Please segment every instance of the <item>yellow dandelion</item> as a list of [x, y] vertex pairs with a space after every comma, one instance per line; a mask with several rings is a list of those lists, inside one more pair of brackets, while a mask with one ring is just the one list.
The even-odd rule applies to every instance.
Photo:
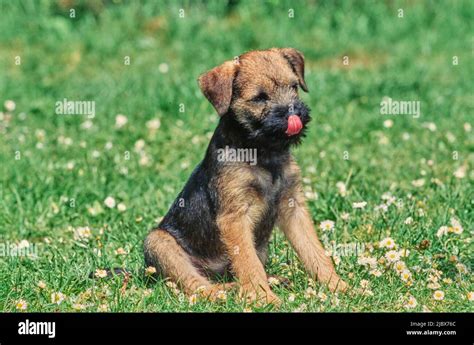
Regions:
[[474, 301], [474, 292], [470, 291], [472, 292], [468, 292], [467, 295], [467, 299], [470, 301]]

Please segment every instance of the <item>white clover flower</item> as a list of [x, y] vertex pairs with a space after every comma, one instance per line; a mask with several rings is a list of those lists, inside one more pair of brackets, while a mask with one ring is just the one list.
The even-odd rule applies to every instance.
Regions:
[[369, 266], [370, 268], [375, 269], [377, 265], [377, 259], [374, 257], [364, 256], [360, 256], [358, 259], [358, 264], [365, 266]]
[[374, 269], [368, 272], [370, 273], [370, 274], [375, 276], [376, 277], [380, 277], [382, 275], [382, 271], [378, 269]]
[[448, 232], [448, 227], [446, 226], [441, 226], [438, 230], [436, 234], [437, 237], [439, 238], [447, 234]]
[[276, 286], [280, 284], [280, 282], [277, 278], [273, 277], [269, 277], [268, 280], [269, 285], [272, 286]]
[[90, 228], [86, 226], [87, 227], [78, 227], [74, 229], [74, 239], [77, 240], [88, 240], [92, 235], [91, 229]]
[[157, 119], [153, 119], [146, 122], [146, 127], [150, 130], [156, 130], [160, 128], [161, 124], [160, 119], [156, 118]]
[[326, 301], [328, 297], [325, 293], [321, 292], [318, 293], [318, 298], [323, 302], [325, 302]]
[[346, 184], [344, 182], [340, 181], [339, 180], [336, 184], [337, 189], [338, 187], [338, 192], [340, 196], [345, 197], [347, 194]]
[[340, 215], [340, 216], [342, 220], [347, 221], [350, 217], [349, 213], [345, 212]]
[[95, 272], [94, 276], [98, 278], [103, 278], [107, 277], [107, 271], [102, 269], [97, 269]]
[[145, 274], [149, 276], [155, 274], [157, 272], [155, 267], [151, 266], [147, 267], [145, 270]]
[[164, 74], [168, 73], [169, 69], [169, 65], [166, 63], [160, 63], [158, 67], [159, 72], [163, 74]]
[[116, 255], [127, 255], [128, 253], [124, 248], [120, 247], [116, 249], [115, 252]]
[[123, 203], [119, 203], [117, 206], [118, 211], [121, 212], [125, 212], [127, 208], [125, 204]]
[[16, 105], [14, 101], [10, 100], [6, 100], [4, 103], [4, 107], [7, 112], [11, 112], [15, 110], [16, 109]]
[[125, 115], [121, 114], [117, 114], [115, 120], [115, 127], [117, 128], [121, 128], [127, 124], [128, 120], [128, 119]]
[[366, 208], [364, 207], [368, 204], [367, 203], [366, 201], [362, 201], [360, 202], [354, 202], [352, 205], [353, 208], [356, 209], [361, 209]]
[[423, 178], [419, 178], [421, 179], [414, 180], [411, 182], [414, 187], [422, 187], [425, 183], [425, 179]]
[[466, 177], [466, 173], [467, 167], [465, 166], [460, 166], [453, 174], [456, 178], [461, 179], [465, 178]]
[[108, 196], [104, 201], [105, 206], [107, 206], [109, 208], [114, 208], [116, 204], [116, 202], [114, 198], [110, 196]]

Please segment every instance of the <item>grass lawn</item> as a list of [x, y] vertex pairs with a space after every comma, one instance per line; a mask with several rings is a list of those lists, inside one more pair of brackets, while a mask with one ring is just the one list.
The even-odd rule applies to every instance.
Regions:
[[[338, 273], [352, 286], [348, 293], [335, 295], [308, 277], [287, 241], [275, 230], [270, 246], [267, 272], [289, 278], [290, 286], [275, 285], [274, 290], [283, 302], [278, 311], [473, 311], [472, 242], [474, 218], [474, 138], [472, 128], [474, 116], [472, 45], [474, 3], [470, 1], [346, 1], [267, 2], [241, 1], [229, 9], [224, 1], [196, 2], [184, 1], [182, 7], [173, 1], [70, 1], [76, 17], [72, 18], [68, 1], [0, 1], [0, 173], [0, 311], [262, 311], [275, 309], [244, 304], [231, 292], [219, 303], [188, 299], [164, 281], [145, 276], [142, 243], [148, 231], [162, 217], [203, 155], [219, 118], [196, 85], [199, 74], [248, 50], [274, 47], [294, 47], [306, 54], [306, 81], [311, 92], [301, 97], [312, 109], [313, 118], [305, 141], [293, 152], [302, 169], [309, 208], [321, 239], [333, 253]], [[383, 115], [380, 104], [386, 99], [420, 101], [421, 115]], [[55, 114], [56, 102], [64, 100], [95, 101], [95, 116]], [[90, 272], [110, 267], [123, 267], [134, 274], [127, 283], [120, 277], [109, 279], [89, 279]], [[325, 220], [334, 221], [334, 229], [323, 231], [319, 226]], [[13, 255], [18, 248], [31, 255]]]

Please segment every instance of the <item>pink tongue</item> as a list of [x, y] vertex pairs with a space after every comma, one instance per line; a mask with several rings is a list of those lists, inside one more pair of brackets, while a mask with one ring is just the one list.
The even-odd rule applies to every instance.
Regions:
[[299, 116], [295, 115], [290, 115], [288, 119], [288, 125], [287, 129], [285, 133], [289, 136], [292, 136], [298, 134], [301, 130], [303, 126], [303, 125]]

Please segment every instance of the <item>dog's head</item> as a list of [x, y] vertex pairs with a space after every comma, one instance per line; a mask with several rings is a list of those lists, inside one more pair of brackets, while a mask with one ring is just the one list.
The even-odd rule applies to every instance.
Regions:
[[277, 143], [289, 144], [298, 143], [305, 130], [306, 125], [310, 120], [308, 107], [298, 97], [298, 87], [308, 92], [304, 77], [304, 56], [298, 51], [291, 48], [273, 49], [248, 52], [233, 60], [228, 61], [200, 76], [199, 83], [201, 90], [217, 111], [220, 116], [232, 116], [247, 133], [249, 140], [253, 140], [268, 144]]

